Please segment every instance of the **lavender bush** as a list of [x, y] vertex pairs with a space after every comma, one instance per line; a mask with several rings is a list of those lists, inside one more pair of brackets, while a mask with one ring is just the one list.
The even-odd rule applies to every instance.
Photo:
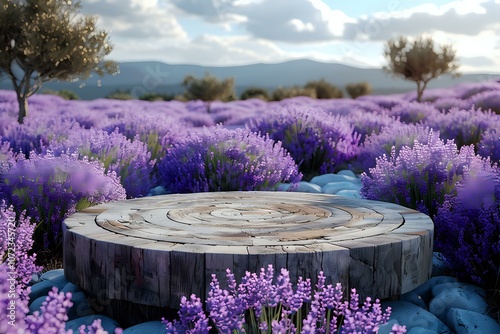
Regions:
[[383, 129], [397, 125], [400, 125], [399, 118], [388, 115], [386, 111], [379, 112], [375, 111], [369, 114], [365, 111], [357, 109], [351, 111], [348, 116], [345, 117], [345, 120], [349, 122], [353, 127], [353, 132], [359, 135], [358, 145], [362, 145], [365, 141], [368, 136], [373, 135], [379, 134]]
[[[315, 289], [312, 293], [310, 279], [299, 279], [295, 290], [290, 281], [289, 272], [285, 269], [281, 269], [281, 274], [274, 281], [274, 270], [271, 264], [266, 269], [262, 268], [259, 275], [247, 272], [238, 286], [231, 271], [227, 269], [227, 289], [221, 289], [216, 276], [212, 275], [211, 289], [207, 301], [208, 319], [203, 310], [203, 303], [195, 295], [191, 295], [189, 301], [186, 297], [182, 298], [179, 314], [180, 319], [172, 322], [163, 319], [168, 333], [206, 333], [212, 329], [220, 333], [240, 333], [244, 332], [257, 333], [363, 333], [368, 334], [377, 332], [380, 326], [388, 321], [390, 314], [390, 307], [383, 313], [378, 299], [373, 303], [368, 297], [360, 308], [359, 303], [359, 296], [354, 288], [351, 292], [350, 301], [344, 301], [341, 283], [334, 285], [326, 285], [326, 279], [321, 271]], [[392, 333], [405, 333], [407, 329], [403, 326], [394, 326]]]
[[344, 168], [357, 154], [359, 140], [359, 136], [353, 133], [353, 127], [341, 116], [334, 117], [317, 108], [308, 108], [295, 105], [288, 106], [269, 112], [257, 120], [250, 126], [253, 130], [269, 135], [273, 140], [281, 142], [283, 147], [288, 150], [307, 180], [318, 174], [334, 172]]
[[22, 124], [11, 123], [0, 128], [0, 136], [3, 136], [2, 141], [10, 143], [10, 146], [15, 153], [23, 153], [27, 159], [32, 151], [38, 154], [43, 153], [50, 141], [55, 140], [60, 141], [68, 137], [71, 133], [80, 129], [80, 125], [72, 121], [59, 118], [51, 118], [46, 115], [40, 114], [33, 114]]
[[482, 92], [475, 95], [470, 98], [467, 102], [470, 106], [478, 108], [482, 108], [484, 111], [489, 109], [496, 114], [500, 115], [500, 88], [499, 90], [489, 91]]
[[156, 180], [153, 170], [155, 163], [147, 149], [146, 145], [139, 140], [131, 141], [117, 131], [110, 133], [100, 130], [91, 129], [87, 130], [76, 131], [69, 135], [67, 139], [63, 141], [52, 141], [48, 147], [57, 157], [63, 153], [76, 153], [80, 159], [84, 159], [97, 160], [103, 163], [105, 173], [112, 171], [116, 173], [120, 178], [120, 182], [126, 190], [127, 198], [133, 198], [145, 196], [156, 184]]
[[47, 155], [43, 156], [32, 154], [29, 160], [19, 158], [16, 164], [5, 173], [0, 184], [0, 192], [8, 205], [12, 205], [18, 218], [25, 211], [37, 225], [34, 235], [34, 248], [37, 254], [41, 255], [48, 251], [53, 254], [59, 254], [61, 250], [61, 222], [68, 216], [78, 210], [100, 203], [125, 199], [125, 191], [114, 173], [105, 173], [101, 163], [78, 159], [75, 155], [62, 155], [58, 157]]
[[429, 103], [409, 102], [405, 102], [394, 106], [388, 111], [388, 115], [398, 118], [400, 122], [408, 124], [416, 124], [425, 120], [433, 115], [439, 113], [434, 104]]
[[186, 131], [190, 126], [187, 124], [162, 114], [127, 114], [120, 118], [112, 118], [105, 121], [101, 126], [102, 129], [110, 134], [117, 131], [131, 141], [139, 140], [147, 145], [148, 150], [151, 154], [151, 160], [159, 161], [163, 157], [164, 151], [179, 139]]
[[33, 244], [32, 236], [36, 225], [30, 221], [31, 219], [22, 214], [17, 218], [12, 206], [8, 208], [3, 201], [0, 205], [0, 263], [6, 263], [10, 272], [15, 272], [16, 290], [22, 299], [26, 299], [27, 295], [19, 293], [27, 286], [31, 279], [33, 273], [40, 271], [42, 267], [35, 265], [36, 254], [30, 254]]
[[472, 165], [465, 174], [463, 180], [456, 186], [456, 194], [447, 195], [445, 201], [438, 211], [434, 219], [436, 226], [435, 247], [444, 254], [452, 266], [455, 273], [462, 279], [492, 289], [500, 290], [500, 180], [500, 168], [485, 171]]
[[439, 131], [441, 138], [445, 140], [447, 139], [454, 140], [458, 147], [459, 148], [466, 145], [478, 145], [484, 132], [491, 128], [500, 127], [500, 115], [495, 114], [490, 111], [484, 111], [472, 108], [468, 110], [455, 108], [451, 108], [447, 113], [437, 113], [433, 114], [425, 120], [424, 124], [434, 129]]
[[457, 145], [452, 141], [444, 142], [430, 134], [426, 144], [415, 141], [413, 147], [405, 146], [400, 149], [398, 154], [393, 146], [390, 156], [384, 155], [376, 159], [376, 167], [369, 170], [370, 174], [364, 173], [362, 177], [362, 185], [361, 193], [364, 198], [391, 202], [427, 213], [431, 218], [436, 214], [438, 207], [445, 201], [445, 195], [452, 193], [457, 182], [461, 180], [466, 170], [472, 166], [478, 170], [488, 171], [493, 170], [490, 161], [475, 155], [473, 146], [464, 146], [458, 151]]
[[279, 182], [299, 182], [301, 177], [293, 160], [283, 149], [280, 145], [267, 137], [263, 137], [247, 129], [228, 130], [221, 127], [207, 128], [190, 135], [185, 140], [173, 145], [167, 152], [165, 158], [160, 162], [158, 167], [160, 183], [173, 193], [217, 191], [253, 190], [271, 190]]
[[392, 149], [397, 156], [403, 146], [412, 147], [416, 141], [423, 144], [427, 144], [429, 139], [436, 141], [439, 137], [439, 132], [435, 132], [431, 129], [422, 125], [396, 123], [391, 126], [384, 127], [380, 133], [374, 133], [366, 139], [360, 148], [360, 152], [353, 166], [355, 170], [360, 173], [363, 172], [370, 176], [370, 169], [375, 167], [377, 162], [377, 158], [384, 155], [390, 156]]
[[489, 157], [492, 161], [498, 163], [500, 166], [500, 127], [496, 129], [491, 129], [483, 133], [481, 140], [478, 145], [478, 154], [484, 157]]
[[[0, 319], [0, 333], [11, 334], [31, 334], [58, 333], [71, 334], [73, 331], [65, 331], [65, 323], [67, 319], [67, 311], [72, 304], [71, 300], [71, 293], [57, 293], [56, 287], [51, 291], [41, 308], [41, 312], [36, 311], [33, 315], [28, 315], [29, 311], [28, 305], [30, 289], [28, 285], [34, 273], [38, 272], [43, 269], [35, 264], [36, 254], [30, 254], [33, 243], [33, 234], [35, 227], [30, 218], [23, 215], [17, 219], [12, 207], [6, 207], [4, 203], [0, 203], [0, 283]], [[103, 329], [97, 320], [87, 329], [81, 327], [78, 333], [102, 333]], [[122, 333], [118, 330], [116, 334]]]

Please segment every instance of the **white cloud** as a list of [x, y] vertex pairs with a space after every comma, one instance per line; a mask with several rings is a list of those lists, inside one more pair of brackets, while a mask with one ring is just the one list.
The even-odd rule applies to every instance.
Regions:
[[94, 14], [98, 13], [98, 27], [108, 31], [112, 40], [131, 39], [186, 38], [187, 36], [184, 30], [179, 24], [169, 8], [164, 6], [157, 0], [84, 0], [82, 3], [82, 12], [86, 14]]
[[493, 29], [500, 26], [500, 22], [497, 17], [500, 17], [500, 4], [496, 3], [491, 0], [487, 1], [475, 0], [465, 0], [452, 2], [446, 5], [438, 6], [431, 4], [422, 5], [406, 10], [375, 13], [369, 17], [364, 17], [360, 19], [355, 23], [347, 23], [345, 32], [343, 38], [348, 40], [359, 39], [367, 39], [383, 41], [401, 35], [413, 36], [428, 33], [433, 33], [438, 31], [469, 36], [476, 35], [483, 31]]

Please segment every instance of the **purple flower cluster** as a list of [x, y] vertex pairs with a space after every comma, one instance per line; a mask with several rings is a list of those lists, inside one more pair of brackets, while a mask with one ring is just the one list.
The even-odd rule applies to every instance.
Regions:
[[[229, 268], [226, 275], [228, 289], [221, 289], [216, 276], [212, 275], [211, 289], [206, 304], [210, 318], [206, 317], [201, 300], [193, 294], [188, 302], [186, 297], [182, 298], [179, 314], [180, 319], [172, 322], [163, 319], [168, 333], [207, 333], [213, 326], [219, 333], [247, 332], [278, 333], [331, 333], [337, 331], [342, 334], [357, 333], [376, 333], [381, 325], [388, 321], [390, 314], [390, 307], [383, 313], [379, 300], [373, 302], [368, 297], [360, 308], [359, 296], [353, 288], [349, 302], [343, 300], [342, 284], [326, 285], [326, 279], [322, 272], [318, 276], [318, 282], [315, 290], [312, 294], [310, 280], [299, 279], [295, 291], [290, 281], [289, 272], [283, 268], [273, 284], [274, 270], [271, 264], [266, 269], [262, 268], [259, 275], [247, 272], [238, 286]], [[406, 333], [405, 326], [394, 326], [392, 333]]]
[[499, 288], [500, 264], [500, 169], [496, 168], [485, 171], [472, 166], [465, 174], [463, 180], [456, 186], [456, 194], [447, 196], [445, 201], [438, 211], [434, 219], [436, 227], [435, 248], [443, 253], [452, 266], [455, 273], [463, 280], [470, 281], [488, 288]]
[[495, 129], [491, 129], [483, 133], [481, 140], [478, 145], [478, 154], [484, 157], [489, 157], [491, 161], [498, 163], [500, 166], [500, 124], [499, 127]]
[[[0, 202], [0, 260], [6, 263], [10, 270], [16, 274], [17, 287], [18, 291], [25, 289], [31, 279], [33, 274], [43, 269], [35, 264], [36, 258], [36, 254], [29, 255], [33, 245], [33, 241], [32, 236], [35, 228], [35, 224], [30, 222], [30, 218], [22, 214], [17, 219], [15, 213], [12, 207], [6, 207], [5, 203]], [[25, 300], [27, 296], [22, 296]]]
[[107, 119], [101, 127], [102, 129], [110, 134], [117, 131], [133, 142], [138, 139], [147, 145], [148, 150], [151, 154], [151, 160], [159, 161], [163, 157], [164, 151], [179, 139], [190, 126], [172, 117], [168, 117], [164, 115], [144, 114], [127, 114], [120, 118], [113, 118]]
[[438, 108], [437, 110], [434, 104], [428, 103], [409, 102], [405, 102], [392, 107], [388, 112], [389, 115], [398, 118], [400, 122], [408, 124], [416, 124], [425, 120], [433, 115], [438, 113]]
[[116, 175], [112, 172], [106, 174], [101, 164], [96, 161], [78, 160], [78, 156], [70, 155], [63, 155], [56, 157], [48, 154], [44, 156], [31, 154], [30, 160], [19, 158], [17, 163], [4, 174], [0, 186], [0, 192], [8, 205], [12, 205], [18, 218], [25, 211], [37, 225], [34, 235], [34, 249], [38, 255], [49, 249], [56, 254], [61, 251], [61, 223], [68, 216], [78, 210], [100, 203], [125, 199], [125, 192]]
[[105, 174], [112, 170], [120, 177], [120, 181], [127, 193], [127, 198], [133, 198], [145, 196], [156, 184], [155, 176], [153, 174], [153, 168], [156, 162], [151, 159], [151, 153], [148, 152], [146, 145], [139, 140], [131, 141], [117, 131], [109, 133], [102, 130], [91, 129], [72, 132], [65, 141], [52, 141], [48, 148], [57, 156], [66, 153], [71, 154], [76, 153], [80, 159], [87, 158], [91, 160], [97, 160], [104, 164]]
[[[41, 312], [37, 311], [30, 315], [28, 306], [30, 289], [28, 284], [34, 273], [39, 272], [42, 268], [35, 265], [36, 254], [29, 255], [33, 242], [32, 236], [36, 225], [31, 223], [27, 217], [21, 216], [18, 220], [12, 208], [8, 208], [2, 203], [0, 207], [0, 283], [0, 319], [0, 333], [11, 334], [46, 334], [59, 333], [70, 334], [74, 332], [65, 330], [68, 309], [72, 306], [71, 293], [57, 293], [57, 288], [53, 288], [41, 307]], [[100, 320], [96, 320], [92, 325], [87, 328], [82, 325], [79, 329], [79, 334], [101, 334], [104, 330], [100, 324]], [[122, 334], [121, 329], [117, 329], [114, 334]]]
[[15, 283], [11, 283], [13, 279], [11, 274], [12, 270], [8, 267], [7, 263], [0, 263], [0, 320], [0, 333], [11, 334], [25, 334], [24, 321], [26, 315], [29, 311], [28, 304], [28, 299], [23, 298], [29, 294], [25, 293], [17, 288]]
[[191, 133], [186, 139], [175, 144], [167, 151], [166, 155], [158, 165], [159, 182], [169, 190], [175, 193], [218, 191], [257, 190], [272, 190], [279, 182], [299, 182], [301, 177], [293, 160], [279, 144], [248, 129], [229, 130], [219, 126], [214, 128], [205, 128], [195, 133]]
[[369, 169], [370, 176], [366, 172], [362, 176], [362, 185], [361, 193], [364, 198], [396, 203], [410, 208], [417, 209], [433, 217], [436, 213], [438, 208], [444, 201], [446, 194], [452, 193], [457, 182], [461, 180], [466, 170], [473, 166], [479, 170], [491, 170], [491, 162], [475, 155], [473, 146], [464, 146], [458, 151], [457, 145], [452, 141], [444, 142], [430, 133], [426, 144], [415, 141], [413, 147], [407, 146], [402, 147], [398, 153], [393, 146], [390, 156], [384, 155], [376, 159], [376, 167]]
[[358, 152], [359, 136], [355, 134], [352, 126], [343, 116], [332, 116], [319, 108], [302, 107], [295, 105], [289, 105], [266, 113], [251, 126], [253, 130], [269, 135], [274, 141], [281, 142], [283, 147], [288, 151], [298, 165], [307, 180], [318, 174], [334, 172], [344, 168], [355, 157]]
[[431, 115], [425, 120], [424, 124], [439, 132], [442, 139], [454, 140], [459, 148], [466, 145], [478, 145], [484, 132], [492, 128], [500, 128], [500, 115], [495, 114], [490, 111], [481, 111], [481, 109], [476, 109], [472, 108], [468, 110], [455, 108], [451, 108], [447, 113], [435, 113]]
[[80, 129], [80, 125], [72, 120], [67, 120], [59, 118], [50, 118], [41, 114], [29, 116], [23, 124], [18, 124], [14, 122], [0, 128], [0, 136], [3, 136], [2, 141], [9, 142], [10, 146], [15, 153], [22, 153], [27, 159], [32, 152], [39, 154], [44, 152], [50, 141], [55, 140], [60, 141], [68, 137], [71, 133]]
[[360, 152], [356, 161], [353, 165], [357, 171], [364, 172], [369, 175], [371, 168], [375, 167], [377, 158], [384, 155], [389, 156], [393, 147], [396, 154], [398, 154], [401, 148], [405, 146], [412, 147], [416, 141], [426, 145], [430, 137], [434, 141], [439, 139], [439, 132], [435, 132], [431, 129], [422, 125], [395, 123], [394, 125], [383, 128], [379, 134], [373, 134], [367, 138], [361, 147]]

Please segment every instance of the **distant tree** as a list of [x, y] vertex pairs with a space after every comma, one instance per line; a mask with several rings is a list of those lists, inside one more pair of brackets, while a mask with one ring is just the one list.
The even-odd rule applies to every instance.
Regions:
[[366, 82], [355, 83], [351, 83], [346, 85], [345, 88], [347, 92], [350, 96], [353, 100], [354, 99], [360, 96], [368, 95], [372, 93], [372, 88], [370, 84], [371, 83], [364, 81]]
[[316, 90], [311, 88], [306, 88], [298, 86], [293, 86], [289, 87], [279, 87], [277, 88], [273, 91], [271, 99], [274, 101], [280, 101], [284, 99], [300, 96], [304, 96], [312, 98], [316, 98]]
[[241, 96], [240, 94], [240, 99], [243, 100], [251, 99], [252, 98], [256, 98], [261, 99], [266, 101], [269, 100], [269, 95], [267, 90], [262, 88], [255, 87], [251, 87], [242, 92]]
[[343, 92], [335, 86], [328, 82], [323, 79], [309, 82], [303, 87], [306, 89], [311, 89], [315, 90], [316, 94], [316, 98], [320, 99], [324, 99], [343, 98]]
[[79, 96], [74, 92], [70, 90], [66, 90], [66, 89], [56, 91], [48, 89], [49, 90], [45, 90], [41, 93], [45, 94], [56, 95], [61, 97], [67, 100], [79, 100]]
[[102, 60], [112, 51], [112, 47], [108, 40], [107, 33], [96, 29], [96, 18], [83, 15], [77, 12], [80, 7], [79, 1], [59, 0], [0, 0], [0, 75], [5, 76], [11, 80], [17, 95], [19, 106], [18, 122], [22, 123], [28, 112], [28, 97], [35, 93], [41, 87], [43, 82], [55, 80], [62, 80], [67, 81], [88, 78], [93, 71], [102, 76], [105, 73], [113, 73], [117, 71], [116, 63]]
[[204, 103], [208, 113], [210, 112], [210, 107], [212, 102], [217, 100], [226, 102], [227, 101], [231, 101], [236, 99], [236, 95], [234, 87], [234, 78], [220, 80], [210, 74], [206, 73], [204, 77], [200, 79], [196, 78], [191, 75], [186, 76], [183, 82], [183, 84], [186, 88], [184, 96], [187, 100], [202, 100]]
[[156, 93], [152, 92], [154, 93], [148, 93], [144, 94], [139, 97], [140, 100], [153, 101], [169, 101], [174, 99], [175, 97], [176, 96], [165, 93]]
[[456, 60], [456, 54], [451, 45], [441, 45], [439, 51], [435, 50], [434, 42], [432, 38], [426, 38], [420, 37], [410, 44], [406, 37], [401, 36], [398, 40], [389, 40], [384, 51], [384, 55], [388, 60], [389, 64], [383, 69], [397, 77], [401, 77], [406, 80], [416, 82], [417, 86], [417, 101], [420, 101], [429, 81], [444, 74], [450, 74], [455, 77], [460, 75], [457, 71], [459, 66]]
[[120, 90], [120, 89], [111, 93], [106, 96], [106, 99], [125, 100], [130, 100], [134, 99], [129, 90]]

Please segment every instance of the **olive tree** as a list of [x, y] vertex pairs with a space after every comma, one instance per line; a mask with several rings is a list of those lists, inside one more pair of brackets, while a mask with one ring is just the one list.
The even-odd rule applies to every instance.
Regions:
[[96, 30], [96, 17], [86, 16], [79, 13], [80, 5], [79, 1], [61, 0], [0, 0], [0, 79], [7, 78], [11, 80], [19, 103], [18, 123], [22, 123], [28, 112], [28, 97], [37, 92], [41, 87], [43, 82], [56, 80], [71, 81], [78, 79], [86, 79], [94, 72], [100, 75], [117, 72], [117, 65], [113, 62], [103, 60], [112, 50], [106, 31]]
[[234, 80], [233, 78], [221, 80], [207, 73], [203, 78], [196, 78], [191, 75], [186, 76], [182, 84], [186, 87], [184, 94], [185, 99], [190, 100], [202, 100], [209, 114], [211, 103], [216, 100], [223, 101], [231, 101], [236, 99], [236, 94], [234, 88]]
[[386, 45], [384, 52], [389, 64], [383, 69], [391, 73], [396, 77], [400, 77], [406, 80], [416, 82], [417, 86], [417, 101], [420, 101], [429, 81], [444, 74], [449, 74], [455, 77], [460, 75], [457, 71], [459, 66], [456, 60], [456, 53], [451, 45], [441, 45], [440, 50], [436, 50], [433, 39], [420, 37], [410, 43], [406, 37], [401, 36], [396, 40], [389, 40]]
[[311, 89], [315, 91], [317, 99], [327, 99], [342, 98], [343, 94], [341, 90], [335, 86], [323, 79], [320, 80], [307, 82], [304, 88], [307, 89]]
[[344, 87], [352, 99], [355, 99], [360, 96], [368, 95], [372, 93], [372, 87], [369, 82], [364, 81], [366, 82], [352, 83], [348, 84]]

